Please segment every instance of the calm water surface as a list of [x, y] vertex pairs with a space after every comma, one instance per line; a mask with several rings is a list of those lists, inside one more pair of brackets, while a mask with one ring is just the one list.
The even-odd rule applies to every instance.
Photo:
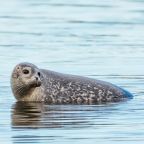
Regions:
[[[106, 144], [122, 144], [124, 143], [139, 144], [144, 144], [144, 53], [144, 1], [140, 0], [71, 0], [1, 0], [0, 5], [0, 93], [1, 97], [0, 102], [0, 144], [23, 143], [27, 144], [31, 143], [38, 144], [42, 143], [65, 144], [69, 143], [72, 144], [91, 144], [95, 143]], [[124, 103], [100, 105], [93, 106], [87, 105], [47, 105], [32, 103], [16, 103], [10, 88], [10, 75], [14, 65], [23, 61], [31, 62], [42, 68], [46, 68], [60, 72], [81, 75], [95, 78], [111, 82], [124, 88], [133, 93], [134, 99]]]

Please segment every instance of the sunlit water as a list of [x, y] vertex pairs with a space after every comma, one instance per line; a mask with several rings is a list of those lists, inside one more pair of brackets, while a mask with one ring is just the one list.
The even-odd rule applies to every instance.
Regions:
[[[144, 53], [144, 1], [140, 0], [51, 0], [1, 0], [0, 3], [0, 96], [0, 144], [23, 143], [32, 143], [37, 144], [41, 143], [66, 144], [68, 143], [73, 144], [90, 144], [99, 143], [103, 144], [144, 143]], [[60, 72], [81, 75], [103, 80], [113, 83], [130, 91], [134, 95], [134, 99], [123, 103], [91, 106], [89, 105], [56, 105], [32, 104], [26, 104], [16, 103], [10, 88], [10, 78], [11, 72], [15, 64], [24, 61], [31, 62], [42, 68], [46, 68]]]

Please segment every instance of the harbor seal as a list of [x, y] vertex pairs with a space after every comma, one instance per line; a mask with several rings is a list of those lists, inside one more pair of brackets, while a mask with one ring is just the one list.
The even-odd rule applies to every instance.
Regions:
[[11, 86], [13, 93], [15, 97], [18, 101], [35, 102], [45, 102], [49, 104], [98, 104], [110, 102], [116, 102], [123, 101], [129, 99], [130, 99], [134, 96], [132, 94], [125, 90], [108, 82], [103, 81], [90, 78], [86, 77], [66, 74], [64, 74], [48, 70], [43, 69], [39, 69], [38, 67], [33, 64], [24, 62], [17, 65], [14, 69], [12, 73], [11, 80]]

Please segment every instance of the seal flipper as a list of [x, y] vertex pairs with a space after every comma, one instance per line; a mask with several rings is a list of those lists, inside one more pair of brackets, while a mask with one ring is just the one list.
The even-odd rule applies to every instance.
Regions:
[[133, 96], [130, 92], [126, 90], [121, 88], [123, 91], [126, 98], [131, 99], [133, 98]]

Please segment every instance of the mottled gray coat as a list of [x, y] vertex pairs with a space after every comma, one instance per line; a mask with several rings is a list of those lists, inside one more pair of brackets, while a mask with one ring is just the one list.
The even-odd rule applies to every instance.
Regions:
[[[36, 79], [41, 81], [41, 85], [29, 86], [27, 86], [28, 88], [22, 88], [26, 91], [24, 92], [17, 93], [19, 92], [15, 89], [18, 89], [18, 84], [15, 83], [20, 83], [21, 81], [26, 81], [20, 79], [24, 79], [23, 78], [24, 73], [20, 72], [19, 76], [17, 79], [13, 78], [13, 74], [12, 75], [12, 81], [11, 79], [12, 89], [14, 94], [18, 101], [29, 101], [46, 102], [50, 104], [97, 104], [109, 102], [116, 102], [123, 101], [129, 98], [133, 98], [131, 94], [125, 90], [110, 83], [85, 77], [72, 75], [57, 73], [57, 72], [41, 69], [38, 68], [32, 64], [28, 63], [22, 63], [16, 66], [16, 67], [12, 73], [17, 73], [16, 68], [19, 67], [21, 71], [25, 68], [30, 67], [31, 71], [31, 76], [28, 77], [30, 80], [33, 75], [38, 78]], [[25, 87], [25, 84], [29, 85], [27, 81], [27, 83], [24, 82], [23, 87]]]

